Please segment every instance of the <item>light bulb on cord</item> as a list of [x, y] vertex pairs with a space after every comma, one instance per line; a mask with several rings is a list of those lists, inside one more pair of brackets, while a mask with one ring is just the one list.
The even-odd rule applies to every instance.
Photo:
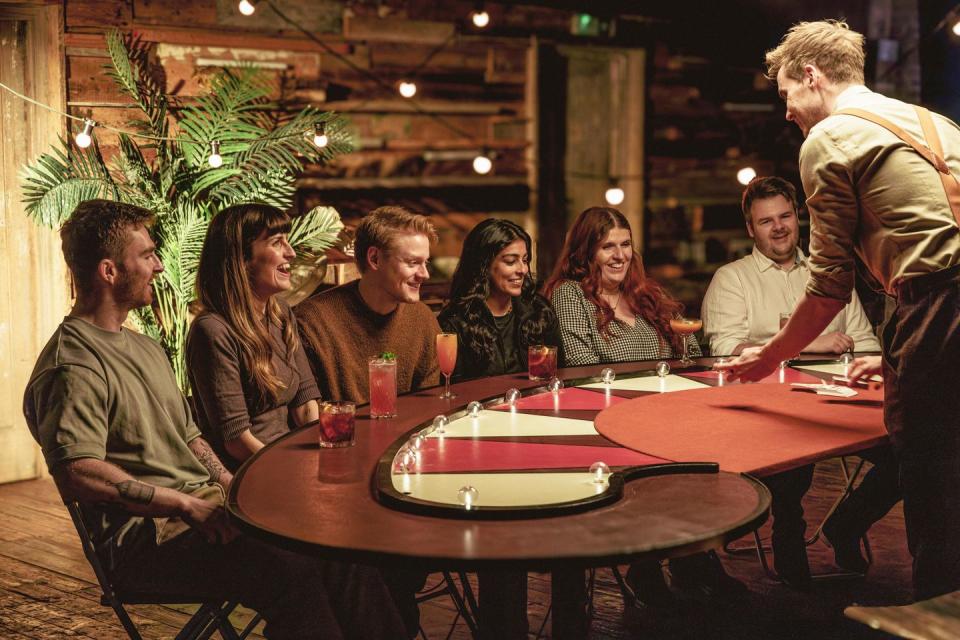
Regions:
[[474, 158], [472, 165], [475, 172], [481, 175], [486, 175], [492, 170], [493, 164], [491, 158], [484, 153], [482, 153]]
[[253, 15], [256, 9], [254, 1], [250, 0], [241, 0], [238, 5], [238, 9], [243, 16], [248, 16]]
[[960, 19], [957, 19], [954, 23], [952, 27], [952, 31], [956, 36], [960, 37]]
[[481, 8], [479, 8], [471, 14], [471, 18], [473, 25], [477, 28], [483, 29], [489, 25], [490, 19], [488, 12]]
[[751, 167], [748, 166], [740, 169], [737, 173], [737, 179], [740, 184], [745, 185], [749, 184], [757, 175], [756, 171]]
[[315, 125], [315, 134], [313, 138], [313, 142], [318, 148], [322, 148], [326, 147], [329, 141], [328, 137], [325, 132], [325, 124], [321, 122]]
[[607, 203], [612, 206], [617, 206], [624, 202], [625, 196], [625, 192], [619, 185], [618, 180], [612, 179], [610, 185], [606, 191], [604, 196]]
[[211, 154], [208, 159], [209, 166], [213, 168], [220, 168], [223, 164], [223, 160], [220, 154], [220, 141], [211, 141]]
[[401, 96], [405, 98], [412, 98], [417, 92], [417, 85], [412, 81], [405, 81], [407, 80], [399, 82], [398, 90]]
[[76, 135], [74, 141], [79, 148], [88, 148], [92, 142], [92, 137], [93, 129], [96, 123], [93, 120], [85, 119], [83, 130]]

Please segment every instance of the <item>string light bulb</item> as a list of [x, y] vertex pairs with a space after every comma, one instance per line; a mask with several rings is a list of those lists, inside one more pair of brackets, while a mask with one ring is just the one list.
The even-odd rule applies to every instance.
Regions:
[[223, 164], [223, 160], [220, 154], [220, 141], [211, 141], [211, 154], [208, 159], [208, 162], [211, 168], [220, 168]]
[[255, 4], [255, 0], [241, 0], [238, 5], [238, 9], [243, 16], [249, 16], [253, 15], [256, 9]]
[[472, 163], [473, 169], [477, 174], [484, 175], [488, 174], [492, 169], [493, 163], [490, 157], [485, 153], [481, 153], [474, 158]]
[[471, 13], [471, 18], [473, 25], [477, 28], [482, 29], [488, 26], [490, 21], [489, 13], [481, 6]]
[[401, 96], [405, 98], [412, 98], [417, 92], [417, 85], [412, 81], [408, 81], [404, 80], [399, 83], [398, 90]]
[[615, 179], [612, 179], [608, 188], [605, 192], [604, 196], [607, 203], [612, 206], [617, 206], [623, 203], [625, 199], [625, 191], [619, 186], [619, 182]]
[[737, 173], [737, 181], [742, 185], [748, 185], [755, 177], [756, 179], [757, 174], [754, 168], [748, 166], [740, 169]]
[[315, 133], [313, 140], [315, 146], [322, 149], [328, 145], [329, 139], [325, 132], [325, 123], [320, 122], [315, 124]]
[[96, 123], [92, 120], [86, 119], [84, 122], [84, 126], [81, 132], [77, 133], [74, 139], [76, 145], [80, 148], [88, 148], [92, 142], [92, 136], [94, 127]]
[[959, 37], [960, 37], [960, 18], [959, 18], [953, 23], [952, 30], [953, 34]]

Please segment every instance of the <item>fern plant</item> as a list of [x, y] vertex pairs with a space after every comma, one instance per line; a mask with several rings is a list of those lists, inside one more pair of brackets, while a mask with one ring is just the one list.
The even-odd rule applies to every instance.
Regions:
[[[96, 141], [85, 149], [70, 145], [66, 138], [23, 170], [21, 178], [26, 211], [37, 224], [58, 229], [81, 201], [96, 198], [118, 200], [150, 209], [157, 217], [152, 231], [165, 270], [154, 282], [154, 305], [137, 310], [131, 317], [140, 331], [158, 340], [166, 351], [182, 389], [189, 391], [184, 362], [184, 347], [200, 252], [210, 219], [217, 211], [238, 203], [265, 203], [287, 210], [291, 205], [303, 159], [320, 163], [352, 149], [344, 118], [309, 107], [292, 116], [278, 119], [269, 98], [270, 88], [261, 72], [249, 66], [220, 71], [211, 81], [208, 92], [186, 107], [174, 110], [149, 58], [149, 46], [138, 39], [113, 30], [105, 37], [111, 62], [104, 68], [117, 85], [131, 97], [141, 112], [126, 128], [149, 138], [120, 134], [117, 154], [108, 165]], [[302, 258], [313, 260], [335, 244], [343, 224], [334, 208], [319, 207], [295, 218], [289, 240]], [[322, 150], [311, 142], [316, 124], [323, 123], [329, 142]], [[219, 142], [223, 165], [214, 169], [207, 161], [213, 141]]]

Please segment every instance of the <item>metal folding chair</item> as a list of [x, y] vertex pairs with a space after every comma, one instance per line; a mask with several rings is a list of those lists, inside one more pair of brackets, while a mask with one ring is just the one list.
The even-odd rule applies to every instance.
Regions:
[[[84, 554], [93, 569], [102, 592], [101, 604], [112, 608], [131, 640], [142, 640], [142, 636], [125, 609], [125, 605], [134, 605], [195, 604], [192, 598], [174, 594], [153, 594], [119, 593], [114, 587], [96, 552], [93, 540], [84, 522], [80, 505], [74, 501], [66, 505], [81, 541]], [[176, 636], [176, 640], [205, 640], [218, 631], [224, 640], [242, 640], [250, 634], [259, 622], [261, 616], [255, 615], [242, 631], [238, 632], [229, 621], [229, 616], [238, 604], [231, 602], [203, 602]]]
[[[418, 604], [445, 595], [449, 595], [457, 610], [457, 615], [451, 624], [451, 634], [458, 619], [462, 617], [468, 628], [472, 637], [478, 636], [477, 616], [478, 607], [476, 599], [465, 572], [458, 572], [463, 591], [459, 589], [453, 576], [450, 572], [444, 571], [442, 575], [442, 580], [434, 586], [425, 589], [417, 594], [416, 600]], [[421, 627], [419, 634], [426, 640], [427, 636]]]

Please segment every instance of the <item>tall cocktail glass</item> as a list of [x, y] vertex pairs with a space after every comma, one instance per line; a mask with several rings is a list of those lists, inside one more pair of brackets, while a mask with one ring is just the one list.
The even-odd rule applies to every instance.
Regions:
[[670, 323], [671, 329], [683, 338], [683, 353], [679, 363], [683, 366], [690, 366], [695, 363], [689, 356], [689, 336], [700, 330], [703, 322], [699, 319], [685, 318], [681, 317], [679, 318], [671, 318]]
[[457, 356], [457, 334], [453, 333], [441, 333], [436, 335], [436, 347], [440, 370], [445, 377], [445, 386], [444, 390], [439, 397], [445, 399], [452, 399], [457, 396], [450, 391], [450, 379], [455, 368]]
[[371, 418], [391, 418], [397, 416], [397, 389], [396, 374], [397, 362], [395, 358], [375, 357], [369, 360], [369, 372], [370, 414]]

